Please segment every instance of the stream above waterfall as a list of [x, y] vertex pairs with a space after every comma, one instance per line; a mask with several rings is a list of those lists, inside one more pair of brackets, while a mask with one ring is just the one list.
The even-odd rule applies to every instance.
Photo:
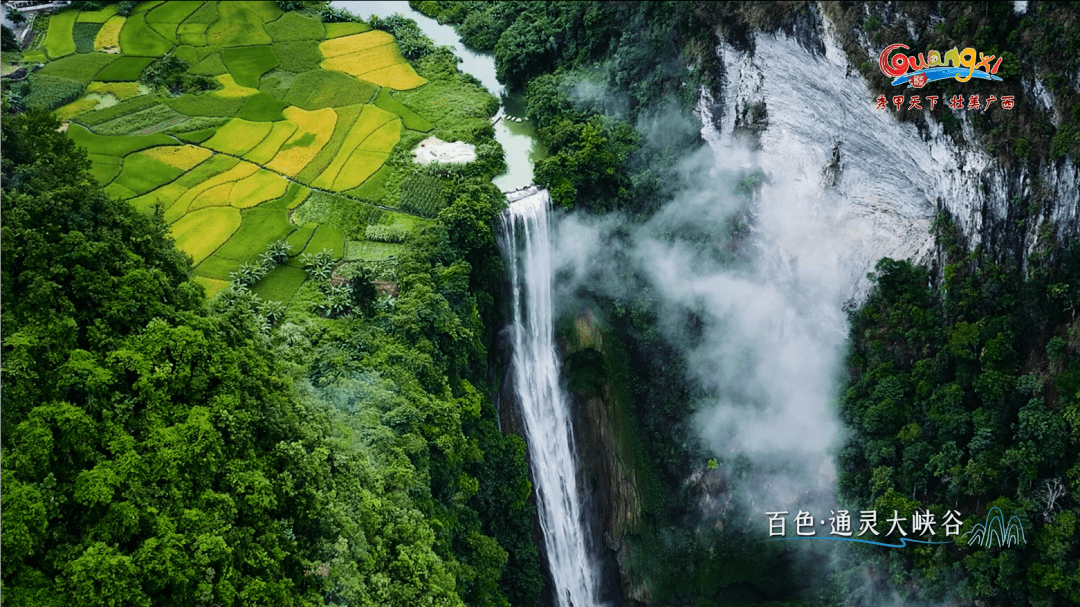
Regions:
[[516, 190], [533, 184], [533, 163], [547, 155], [546, 147], [537, 139], [534, 126], [525, 119], [525, 102], [522, 94], [508, 94], [496, 77], [495, 61], [493, 56], [470, 49], [463, 44], [452, 26], [443, 24], [412, 9], [406, 1], [366, 2], [352, 0], [346, 1], [332, 1], [334, 8], [342, 8], [364, 18], [374, 15], [388, 17], [394, 14], [401, 14], [415, 21], [422, 31], [437, 44], [451, 47], [455, 55], [460, 58], [459, 70], [477, 78], [486, 88], [500, 99], [500, 109], [496, 116], [508, 116], [524, 121], [518, 122], [500, 119], [494, 125], [496, 139], [504, 148], [508, 171], [492, 180], [503, 191]]

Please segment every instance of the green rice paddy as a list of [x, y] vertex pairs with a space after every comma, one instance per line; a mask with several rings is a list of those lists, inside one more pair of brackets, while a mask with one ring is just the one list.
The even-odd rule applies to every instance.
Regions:
[[120, 34], [120, 49], [126, 55], [149, 57], [160, 57], [169, 51], [174, 44], [152, 28], [146, 21], [145, 15], [141, 13], [133, 13], [127, 20]]
[[211, 24], [206, 33], [206, 41], [208, 45], [220, 47], [257, 45], [270, 44], [272, 40], [263, 27], [263, 23], [258, 14], [248, 9], [243, 2], [217, 2], [219, 16], [218, 20]]
[[174, 29], [188, 17], [202, 6], [203, 2], [166, 2], [157, 6], [148, 12], [146, 16], [146, 21], [151, 24], [158, 23], [172, 24]]
[[73, 30], [78, 14], [74, 11], [66, 11], [51, 16], [49, 20], [49, 26], [44, 43], [44, 49], [51, 60], [75, 53], [77, 49], [73, 37]]
[[93, 79], [105, 82], [130, 81], [137, 81], [142, 71], [151, 64], [155, 58], [148, 57], [122, 56], [100, 70]]
[[313, 254], [325, 250], [329, 252], [332, 257], [339, 258], [343, 256], [344, 252], [344, 233], [339, 229], [335, 227], [327, 225], [320, 225], [310, 239], [304, 252]]
[[71, 55], [49, 63], [37, 73], [39, 74], [70, 79], [86, 84], [95, 79], [95, 75], [107, 66], [117, 60], [117, 56], [104, 53], [88, 53], [84, 54]]
[[350, 22], [341, 22], [339, 23], [329, 23], [325, 24], [326, 34], [326, 39], [332, 39], [369, 31], [372, 29], [369, 25], [360, 23]]
[[289, 104], [263, 92], [260, 92], [247, 98], [244, 104], [237, 113], [237, 117], [247, 120], [256, 121], [274, 122], [284, 120], [282, 112]]
[[279, 301], [287, 304], [299, 289], [306, 279], [306, 273], [300, 269], [285, 265], [274, 269], [255, 286], [253, 291], [264, 300]]
[[164, 163], [141, 154], [135, 153], [125, 157], [122, 172], [115, 178], [115, 182], [126, 187], [137, 194], [144, 194], [166, 183], [173, 181], [184, 172]]
[[[106, 187], [106, 192], [147, 213], [160, 206], [176, 245], [192, 257], [195, 277], [212, 294], [224, 288], [241, 263], [256, 261], [269, 244], [283, 238], [291, 245], [289, 264], [271, 271], [254, 289], [262, 298], [288, 302], [306, 280], [298, 256], [328, 250], [336, 258], [383, 260], [397, 256], [407, 245], [362, 241], [365, 224], [401, 224], [413, 235], [432, 221], [376, 208], [371, 202], [385, 203], [388, 179], [402, 169], [384, 165], [392, 151], [432, 130], [431, 116], [362, 77], [319, 67], [325, 59], [318, 44], [372, 30], [366, 23], [323, 23], [299, 12], [282, 13], [274, 2], [141, 2], [126, 19], [117, 21], [119, 53], [93, 52], [92, 45], [100, 25], [116, 15], [116, 4], [94, 12], [72, 10], [55, 14], [37, 52], [47, 62], [39, 75], [90, 87], [58, 113], [71, 122], [67, 131], [74, 142], [90, 152], [91, 175]], [[149, 64], [168, 53], [185, 61], [191, 74], [212, 78], [212, 91], [173, 94], [136, 84]], [[378, 73], [387, 59], [401, 56], [392, 48], [368, 60], [354, 53], [351, 73]], [[193, 160], [181, 163], [166, 153], [189, 143]], [[352, 40], [335, 41], [347, 51]], [[110, 87], [127, 87], [119, 97]], [[396, 67], [412, 72], [407, 63]]]
[[335, 71], [316, 70], [300, 74], [293, 83], [285, 100], [291, 104], [306, 109], [312, 110], [324, 107], [338, 107], [369, 102], [378, 89], [375, 85]]
[[299, 40], [315, 40], [322, 41], [325, 37], [325, 28], [321, 22], [303, 16], [297, 13], [291, 12], [270, 23], [266, 24], [265, 28], [275, 42], [279, 42]]
[[222, 60], [228, 72], [232, 74], [235, 82], [243, 86], [258, 88], [260, 76], [278, 65], [278, 58], [270, 46], [253, 46], [249, 47], [225, 48], [222, 52]]

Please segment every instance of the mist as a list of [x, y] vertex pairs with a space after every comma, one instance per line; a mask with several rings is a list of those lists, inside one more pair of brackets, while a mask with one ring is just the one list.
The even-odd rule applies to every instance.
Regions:
[[[829, 509], [834, 475], [830, 456], [840, 429], [833, 407], [847, 326], [840, 307], [850, 295], [843, 291], [844, 276], [822, 233], [828, 228], [827, 217], [806, 212], [817, 201], [803, 199], [799, 187], [774, 174], [755, 187], [755, 152], [738, 144], [720, 150], [703, 145], [683, 158], [676, 167], [681, 187], [673, 199], [642, 225], [615, 214], [597, 218], [578, 213], [563, 216], [556, 229], [555, 263], [559, 276], [557, 301], [570, 301], [582, 285], [595, 293], [632, 300], [646, 291], [657, 306], [658, 327], [666, 341], [676, 347], [687, 363], [688, 378], [708, 395], [690, 422], [706, 450], [725, 460], [742, 455], [752, 463], [756, 478], [739, 489], [752, 510], [809, 509], [813, 499]], [[649, 132], [665, 138], [684, 125], [685, 116], [674, 115], [670, 128], [664, 128], [662, 116], [651, 116]], [[701, 320], [691, 336], [686, 327], [687, 310]], [[645, 277], [646, 287], [626, 280], [627, 276]]]
[[[824, 56], [810, 53], [791, 38], [765, 36], [758, 39], [752, 56], [722, 44], [718, 52], [731, 69], [718, 91], [719, 103], [705, 90], [694, 115], [670, 107], [636, 119], [647, 148], [679, 152], [672, 182], [663, 184], [674, 196], [644, 223], [613, 213], [600, 218], [580, 213], [562, 215], [555, 229], [558, 300], [573, 308], [575, 292], [588, 291], [625, 300], [649, 299], [656, 306], [657, 328], [687, 363], [687, 379], [707, 395], [689, 423], [703, 449], [721, 459], [746, 458], [752, 465], [753, 480], [737, 488], [741, 502], [752, 512], [771, 510], [828, 510], [855, 506], [837, 502], [833, 456], [843, 439], [835, 405], [842, 382], [847, 328], [844, 303], [862, 300], [870, 286], [866, 275], [881, 256], [922, 260], [933, 245], [928, 229], [935, 207], [928, 201], [945, 196], [956, 178], [936, 175], [925, 142], [915, 128], [874, 112], [864, 80], [848, 71], [843, 56], [828, 39]], [[812, 66], [819, 86], [799, 88], [788, 66]], [[693, 329], [687, 326], [688, 313], [695, 318]]]

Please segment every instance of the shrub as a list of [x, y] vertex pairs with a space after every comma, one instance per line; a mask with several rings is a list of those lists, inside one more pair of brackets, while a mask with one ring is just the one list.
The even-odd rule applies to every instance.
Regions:
[[10, 9], [7, 14], [8, 18], [13, 24], [18, 25], [25, 23], [27, 19], [24, 13], [23, 13], [17, 9]]
[[328, 280], [332, 274], [336, 262], [330, 251], [325, 248], [318, 253], [313, 254], [307, 253], [303, 254], [300, 261], [304, 268], [312, 278], [319, 280]]
[[0, 47], [0, 51], [5, 52], [18, 52], [20, 49], [17, 38], [15, 36], [12, 30], [5, 25], [0, 26]]
[[484, 51], [493, 51], [501, 33], [499, 25], [494, 19], [489, 11], [477, 11], [469, 14], [459, 28], [463, 42], [468, 46]]
[[253, 285], [263, 278], [268, 272], [270, 268], [261, 263], [253, 263], [247, 262], [242, 264], [236, 271], [230, 273], [230, 280], [233, 284], [245, 287], [249, 287]]
[[43, 109], [52, 110], [71, 102], [78, 98], [86, 87], [83, 83], [64, 78], [39, 74], [34, 74], [28, 78], [29, 89], [23, 97], [24, 108], [33, 109]]
[[171, 54], [155, 61], [146, 68], [139, 77], [140, 81], [153, 87], [163, 86], [173, 92], [183, 87], [183, 78], [189, 67], [188, 63], [175, 54]]
[[325, 296], [325, 300], [321, 302], [314, 304], [313, 309], [314, 312], [329, 318], [337, 318], [345, 315], [351, 312], [351, 303], [353, 298], [350, 286], [348, 284], [339, 286], [331, 286], [327, 289], [324, 287], [322, 291]]
[[305, 2], [298, 0], [276, 0], [275, 3], [279, 9], [285, 12], [294, 11], [300, 11], [305, 9]]
[[414, 60], [429, 54], [435, 50], [435, 46], [432, 40], [423, 33], [414, 21], [399, 14], [395, 14], [382, 19], [376, 15], [371, 15], [370, 24], [373, 28], [386, 31], [394, 36], [403, 55], [406, 59]]
[[1071, 153], [1075, 153], [1080, 145], [1080, 132], [1072, 124], [1062, 124], [1052, 139], [1051, 143], [1050, 156], [1051, 160], [1057, 160]]
[[262, 255], [260, 259], [269, 264], [275, 265], [280, 265], [288, 261], [291, 245], [285, 240], [281, 239], [273, 242], [268, 245], [266, 250]]
[[1022, 160], [1027, 160], [1030, 154], [1031, 148], [1029, 141], [1024, 138], [1017, 138], [1015, 141], [1014, 152], [1016, 156]]
[[124, 0], [119, 2], [117, 14], [124, 17], [129, 16], [137, 5], [139, 3], [136, 1], [128, 0]]
[[406, 226], [396, 225], [368, 225], [365, 230], [365, 238], [370, 241], [389, 243], [400, 243], [404, 242], [408, 233]]
[[362, 19], [347, 10], [333, 7], [328, 4], [320, 8], [318, 13], [322, 22], [327, 23], [356, 22], [363, 23]]

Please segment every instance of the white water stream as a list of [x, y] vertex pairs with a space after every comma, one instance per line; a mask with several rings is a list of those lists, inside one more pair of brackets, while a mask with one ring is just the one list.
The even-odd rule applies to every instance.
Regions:
[[549, 198], [545, 189], [511, 203], [504, 215], [499, 245], [506, 257], [512, 290], [513, 322], [513, 380], [528, 441], [533, 477], [536, 484], [538, 509], [557, 603], [560, 607], [592, 607], [597, 605], [595, 572], [589, 562], [576, 477], [576, 457], [568, 402], [559, 384], [559, 366], [554, 345], [552, 294], [552, 245], [549, 233]]

